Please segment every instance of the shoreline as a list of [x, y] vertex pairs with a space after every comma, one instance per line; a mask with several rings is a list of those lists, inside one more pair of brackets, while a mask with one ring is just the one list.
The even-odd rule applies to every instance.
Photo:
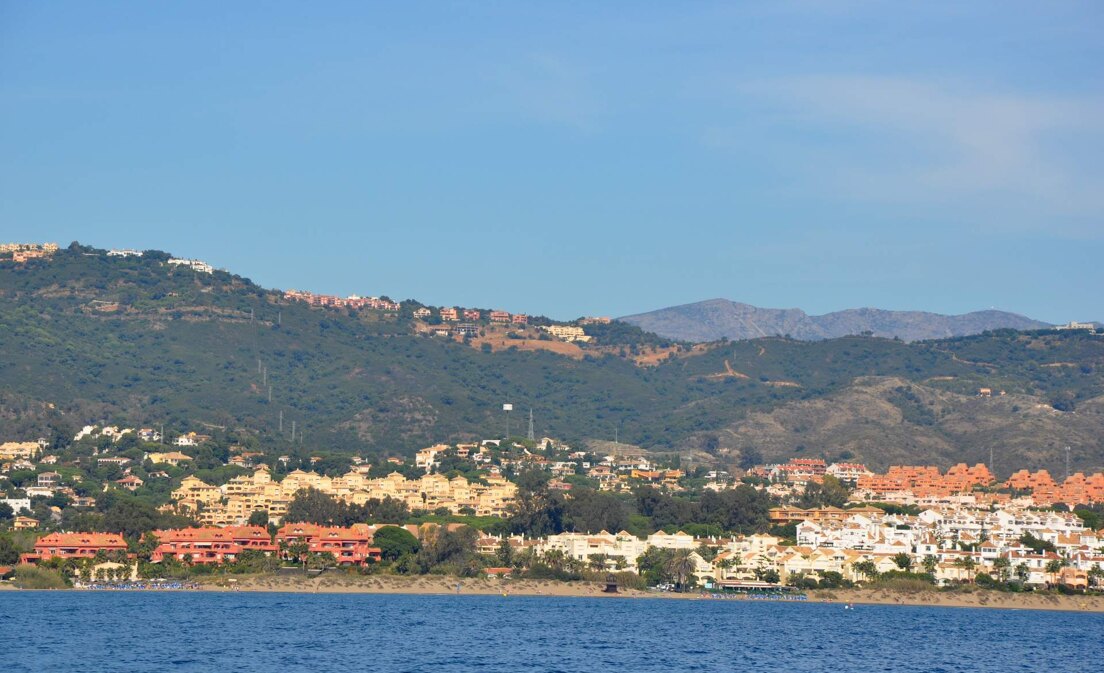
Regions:
[[[377, 594], [498, 596], [683, 600], [729, 600], [733, 601], [934, 607], [1085, 612], [1104, 613], [1104, 596], [1089, 596], [1000, 592], [991, 590], [896, 592], [884, 589], [811, 590], [806, 592], [807, 600], [756, 600], [734, 595], [717, 598], [710, 592], [667, 593], [624, 588], [614, 594], [604, 593], [605, 584], [585, 581], [569, 582], [529, 579], [461, 578], [442, 576], [345, 575], [337, 573], [315, 577], [267, 575], [224, 576], [194, 578], [197, 588], [132, 590], [175, 592], [330, 594]], [[0, 590], [21, 590], [8, 584], [0, 586]], [[88, 589], [57, 589], [56, 591], [93, 591]]]

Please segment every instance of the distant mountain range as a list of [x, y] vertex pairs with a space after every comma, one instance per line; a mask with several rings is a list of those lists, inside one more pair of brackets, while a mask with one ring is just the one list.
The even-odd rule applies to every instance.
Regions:
[[818, 316], [810, 315], [799, 309], [782, 309], [762, 308], [725, 299], [713, 299], [619, 318], [623, 321], [668, 338], [696, 342], [707, 342], [723, 339], [753, 339], [767, 336], [786, 335], [799, 340], [820, 340], [867, 333], [882, 337], [897, 337], [906, 341], [966, 336], [1003, 328], [1026, 330], [1046, 328], [1049, 324], [1009, 312], [993, 310], [980, 311], [959, 315], [947, 315], [918, 311], [893, 311], [871, 308], [848, 309]]

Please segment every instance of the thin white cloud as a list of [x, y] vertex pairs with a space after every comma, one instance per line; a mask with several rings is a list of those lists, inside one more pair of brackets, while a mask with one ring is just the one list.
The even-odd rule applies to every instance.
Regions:
[[[1103, 175], [1095, 149], [1104, 149], [1104, 103], [1101, 99], [984, 92], [977, 89], [909, 78], [857, 76], [796, 77], [739, 87], [743, 97], [772, 107], [771, 129], [787, 162], [797, 158], [834, 193], [863, 200], [990, 207], [994, 213], [1010, 210], [1077, 218], [1104, 214], [1104, 199], [1098, 186]], [[711, 129], [705, 142], [715, 145], [725, 143], [726, 130]]]

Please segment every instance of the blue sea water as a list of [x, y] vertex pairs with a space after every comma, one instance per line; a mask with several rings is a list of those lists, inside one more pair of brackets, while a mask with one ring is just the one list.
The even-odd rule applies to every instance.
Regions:
[[137, 672], [215, 671], [295, 673], [301, 671], [398, 671], [448, 673], [537, 671], [546, 672], [640, 671], [802, 671], [979, 672], [1041, 671], [1082, 673], [1104, 671], [1104, 614], [862, 605], [846, 611], [840, 605], [741, 602], [478, 596], [422, 596], [347, 594], [0, 592], [0, 672], [87, 671]]

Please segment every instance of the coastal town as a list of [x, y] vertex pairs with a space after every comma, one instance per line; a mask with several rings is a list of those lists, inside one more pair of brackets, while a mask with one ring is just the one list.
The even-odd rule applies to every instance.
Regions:
[[[28, 543], [2, 571], [10, 577], [20, 564], [61, 569], [77, 582], [168, 575], [179, 576], [183, 570], [233, 568], [244, 561], [271, 570], [282, 564], [376, 572], [405, 563], [378, 542], [382, 530], [402, 529], [416, 545], [430, 545], [442, 535], [468, 531], [465, 573], [502, 577], [548, 567], [566, 577], [584, 573], [630, 573], [672, 586], [722, 589], [809, 588], [857, 585], [897, 575], [926, 577], [935, 587], [984, 583], [1081, 591], [1104, 588], [1104, 531], [1099, 514], [1104, 498], [1104, 474], [1075, 473], [1057, 480], [1044, 470], [1018, 470], [999, 481], [986, 465], [894, 466], [879, 474], [858, 463], [799, 457], [784, 463], [755, 465], [737, 473], [680, 465], [632, 451], [601, 453], [573, 449], [548, 437], [535, 441], [497, 439], [422, 448], [409, 460], [396, 456], [373, 460], [351, 455], [345, 467], [329, 456], [276, 456], [267, 463], [265, 452], [231, 444], [220, 465], [209, 465], [211, 436], [189, 430], [168, 440], [158, 429], [109, 426], [81, 427], [65, 450], [53, 451], [46, 439], [0, 443], [0, 522]], [[652, 530], [565, 529], [550, 533], [511, 530], [508, 524], [534, 495], [530, 483], [536, 474], [541, 490], [567, 502], [595, 497], [630, 500], [653, 494], [673, 502], [747, 490], [768, 503], [763, 520], [742, 532], [693, 522]], [[73, 530], [84, 512], [96, 512], [109, 495], [136, 496], [152, 492], [167, 494], [159, 514], [188, 525], [144, 530]], [[312, 497], [362, 514], [363, 521], [314, 521], [305, 503]], [[201, 454], [208, 462], [203, 471], [194, 468]], [[682, 559], [681, 571], [671, 570], [675, 558]]]

